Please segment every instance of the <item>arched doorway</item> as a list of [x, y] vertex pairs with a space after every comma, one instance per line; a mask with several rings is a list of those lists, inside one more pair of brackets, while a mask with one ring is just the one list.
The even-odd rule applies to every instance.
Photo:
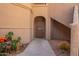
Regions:
[[34, 37], [37, 38], [45, 38], [45, 35], [46, 27], [45, 24], [46, 26], [45, 22], [45, 18], [42, 16], [36, 16], [34, 20]]

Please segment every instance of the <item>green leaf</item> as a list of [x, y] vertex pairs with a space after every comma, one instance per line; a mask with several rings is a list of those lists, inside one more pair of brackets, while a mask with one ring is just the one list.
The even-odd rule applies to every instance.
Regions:
[[9, 35], [11, 36], [15, 34], [12, 32], [8, 32], [8, 36]]

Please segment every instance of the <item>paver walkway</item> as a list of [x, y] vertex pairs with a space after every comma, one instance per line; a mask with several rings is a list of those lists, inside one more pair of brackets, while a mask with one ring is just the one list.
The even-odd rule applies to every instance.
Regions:
[[24, 51], [24, 52], [21, 53], [16, 56], [55, 56], [55, 54], [47, 40], [41, 39], [36, 39], [32, 41]]

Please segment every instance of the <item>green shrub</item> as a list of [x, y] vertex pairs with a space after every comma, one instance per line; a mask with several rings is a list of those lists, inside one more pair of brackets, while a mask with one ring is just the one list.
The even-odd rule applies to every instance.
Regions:
[[10, 40], [12, 40], [12, 36], [15, 34], [13, 32], [9, 32], [4, 36]]
[[12, 40], [12, 49], [15, 50], [16, 50], [18, 42], [19, 43], [20, 43], [21, 37], [19, 37], [17, 38]]
[[8, 41], [6, 41], [2, 43], [0, 43], [0, 56], [4, 56], [8, 54], [5, 53], [9, 53], [10, 55], [10, 53], [16, 51], [14, 52], [18, 51], [18, 47], [19, 49], [21, 45], [20, 46], [21, 42], [21, 37], [14, 37], [14, 33], [12, 32], [8, 32], [5, 36], [7, 40]]

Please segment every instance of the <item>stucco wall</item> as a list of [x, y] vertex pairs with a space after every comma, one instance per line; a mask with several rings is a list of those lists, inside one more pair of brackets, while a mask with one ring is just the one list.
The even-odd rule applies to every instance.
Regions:
[[64, 40], [70, 40], [70, 32], [71, 34], [70, 28], [69, 28], [62, 24], [52, 19], [51, 20], [51, 39]]
[[[46, 33], [45, 31], [46, 35], [46, 39], [50, 39], [50, 20], [48, 16], [48, 7], [46, 6], [32, 6], [33, 13], [33, 17], [32, 22], [33, 23], [34, 23], [34, 21], [35, 17], [38, 16], [43, 16], [45, 18], [46, 26]], [[34, 24], [33, 24], [32, 24], [33, 28], [35, 27], [34, 26]], [[33, 29], [33, 31], [35, 30]], [[32, 34], [34, 35], [34, 33]], [[35, 36], [33, 36], [33, 37], [34, 37]]]
[[24, 9], [20, 7], [12, 5], [13, 4], [0, 4], [0, 35], [3, 34], [8, 33], [6, 32], [12, 31], [16, 34], [15, 35], [23, 37], [22, 38], [22, 42], [27, 43], [31, 40], [31, 22], [30, 17], [31, 19], [31, 14], [29, 9]]
[[51, 3], [53, 4], [48, 4], [48, 6], [49, 16], [53, 18], [61, 23], [65, 24], [66, 26], [70, 27], [70, 23], [72, 23], [73, 12], [73, 8], [75, 5], [79, 5], [79, 4], [73, 4], [69, 3], [71, 4], [65, 3]]
[[48, 16], [48, 9], [47, 8], [49, 7], [43, 6], [33, 6], [33, 10], [32, 8], [33, 12], [33, 16], [35, 17], [36, 16], [44, 16], [46, 19]]

